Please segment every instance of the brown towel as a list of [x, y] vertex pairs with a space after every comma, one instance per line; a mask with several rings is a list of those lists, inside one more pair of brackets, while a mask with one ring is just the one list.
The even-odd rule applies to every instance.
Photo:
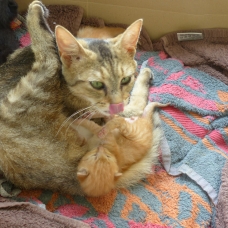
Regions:
[[38, 228], [89, 228], [90, 226], [83, 222], [69, 218], [56, 214], [50, 212], [37, 206], [30, 203], [24, 202], [17, 202], [9, 201], [8, 199], [0, 197], [0, 228], [8, 228], [10, 227], [19, 228], [29, 227]]
[[228, 29], [215, 29], [207, 29], [184, 31], [178, 31], [181, 32], [194, 32], [203, 34], [203, 40], [182, 41], [178, 41], [177, 36], [177, 32], [171, 33], [164, 36], [154, 45], [154, 49], [163, 49], [167, 54], [173, 58], [176, 58], [182, 61], [184, 65], [194, 67], [205, 72], [218, 79], [222, 81], [228, 85]]
[[49, 11], [48, 23], [49, 23], [50, 28], [54, 31], [56, 25], [61, 25], [66, 28], [75, 36], [80, 26], [83, 14], [83, 10], [80, 6], [72, 5], [49, 5], [47, 7]]
[[[50, 5], [48, 6], [47, 6], [49, 13], [48, 22], [50, 27], [54, 32], [56, 24], [57, 25], [61, 25], [66, 28], [75, 36], [76, 36], [77, 32], [78, 31], [80, 26], [105, 27], [104, 26], [120, 27], [125, 28], [129, 26], [125, 24], [106, 24], [104, 20], [102, 18], [92, 17], [84, 17], [83, 19], [83, 10], [84, 9], [79, 6], [73, 5]], [[138, 48], [141, 50], [148, 51], [153, 51], [153, 47], [152, 42], [146, 29], [143, 26], [141, 33], [138, 44]], [[21, 12], [22, 16], [26, 14], [26, 12]]]

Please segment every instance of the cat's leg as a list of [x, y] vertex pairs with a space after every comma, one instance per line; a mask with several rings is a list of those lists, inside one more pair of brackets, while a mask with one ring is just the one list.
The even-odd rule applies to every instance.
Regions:
[[29, 5], [27, 17], [27, 25], [31, 40], [31, 48], [35, 57], [31, 70], [23, 76], [14, 88], [10, 90], [6, 97], [5, 96], [0, 105], [0, 116], [6, 123], [14, 121], [17, 125], [23, 123], [21, 130], [21, 135], [23, 135], [23, 127], [25, 130], [34, 125], [35, 121], [37, 126], [42, 126], [45, 121], [53, 121], [53, 113], [59, 110], [58, 103], [60, 99], [58, 90], [59, 84], [59, 75], [57, 74], [59, 67], [59, 59], [53, 34], [50, 30], [45, 17], [48, 15], [48, 11], [40, 1], [34, 1]]
[[[52, 95], [56, 93], [49, 88], [56, 88], [56, 91], [59, 86], [59, 80], [57, 72], [60, 68], [59, 58], [58, 55], [53, 34], [50, 30], [46, 20], [48, 13], [47, 9], [42, 4], [40, 1], [33, 1], [29, 6], [27, 17], [27, 25], [31, 38], [31, 48], [34, 53], [35, 60], [30, 71], [22, 78], [15, 88], [10, 91], [7, 97], [4, 101], [2, 108], [4, 108], [4, 116], [8, 119], [12, 119], [13, 115], [17, 115], [25, 110], [29, 110], [30, 114], [34, 113], [34, 115], [37, 115], [37, 110], [42, 109], [44, 114], [46, 110], [50, 110], [49, 113], [53, 110], [51, 106], [55, 107], [60, 95]], [[45, 107], [42, 102], [48, 101], [49, 105]], [[36, 109], [31, 107], [34, 107], [34, 101], [36, 101]]]
[[137, 78], [135, 83], [130, 97], [130, 101], [128, 105], [126, 106], [122, 115], [128, 117], [133, 116], [137, 116], [141, 115], [148, 102], [149, 86], [152, 75], [151, 70], [148, 68], [144, 68], [144, 69], [140, 71], [140, 73]]
[[31, 38], [31, 46], [33, 51], [35, 55], [35, 59], [40, 62], [45, 63], [45, 61], [50, 64], [51, 63], [53, 64], [51, 57], [55, 57], [55, 59], [59, 59], [57, 58], [56, 57], [56, 47], [54, 37], [54, 35], [49, 26], [46, 19], [48, 16], [48, 11], [46, 7], [39, 1], [34, 1], [29, 5], [27, 17], [26, 18], [28, 30], [29, 33]]

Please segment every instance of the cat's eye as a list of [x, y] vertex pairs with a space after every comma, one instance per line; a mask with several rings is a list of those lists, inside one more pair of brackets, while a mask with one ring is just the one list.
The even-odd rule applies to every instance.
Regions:
[[131, 79], [131, 78], [129, 75], [128, 77], [124, 77], [121, 81], [121, 85], [126, 85], [130, 83]]
[[105, 86], [104, 83], [103, 83], [99, 81], [90, 81], [91, 86], [95, 89], [99, 90], [104, 89]]

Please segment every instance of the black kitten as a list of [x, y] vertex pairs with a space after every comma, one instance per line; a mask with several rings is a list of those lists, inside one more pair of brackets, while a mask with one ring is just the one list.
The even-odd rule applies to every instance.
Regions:
[[14, 32], [10, 27], [10, 23], [17, 17], [17, 10], [18, 6], [16, 2], [13, 0], [0, 0], [0, 65], [6, 61], [8, 55], [12, 53], [13, 51], [19, 47], [19, 42], [16, 38]]

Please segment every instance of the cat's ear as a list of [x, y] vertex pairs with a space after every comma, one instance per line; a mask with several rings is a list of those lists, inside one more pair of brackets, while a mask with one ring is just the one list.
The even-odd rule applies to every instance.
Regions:
[[77, 171], [77, 175], [78, 179], [82, 179], [86, 178], [89, 174], [87, 170], [86, 169], [82, 169]]
[[68, 30], [63, 27], [59, 25], [57, 25], [55, 29], [55, 33], [56, 41], [61, 59], [65, 64], [69, 66], [71, 64], [72, 60], [73, 57], [78, 60], [80, 60], [81, 57], [86, 56], [85, 50], [82, 46], [77, 40]]
[[114, 176], [116, 180], [118, 178], [123, 175], [121, 174], [123, 173], [118, 172], [117, 174], [116, 172]]
[[143, 22], [143, 19], [140, 19], [136, 21], [129, 26], [122, 35], [117, 38], [121, 39], [120, 42], [121, 47], [125, 49], [129, 54], [134, 54], [137, 45], [141, 30]]

